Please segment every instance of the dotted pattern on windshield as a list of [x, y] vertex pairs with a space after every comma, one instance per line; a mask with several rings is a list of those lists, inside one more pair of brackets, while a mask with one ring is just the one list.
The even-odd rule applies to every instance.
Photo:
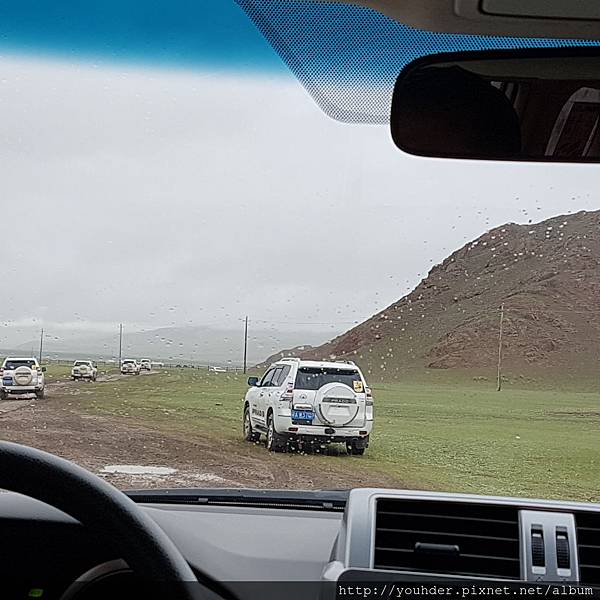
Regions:
[[515, 38], [461, 35], [426, 32], [403, 25], [372, 9], [334, 2], [316, 2], [308, 0], [236, 0], [266, 39], [324, 112], [335, 120], [356, 123], [388, 123], [394, 83], [403, 66], [415, 59], [428, 54], [470, 50], [555, 47], [590, 45], [599, 45], [596, 41], [557, 40], [534, 38]]

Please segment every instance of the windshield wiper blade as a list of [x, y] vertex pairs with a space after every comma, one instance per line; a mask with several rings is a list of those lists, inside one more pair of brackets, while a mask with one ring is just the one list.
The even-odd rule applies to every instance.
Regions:
[[343, 511], [349, 495], [349, 490], [275, 490], [253, 489], [223, 488], [174, 488], [171, 489], [124, 491], [131, 499], [138, 503], [186, 504], [232, 506], [246, 506], [276, 508], [287, 508], [334, 511]]

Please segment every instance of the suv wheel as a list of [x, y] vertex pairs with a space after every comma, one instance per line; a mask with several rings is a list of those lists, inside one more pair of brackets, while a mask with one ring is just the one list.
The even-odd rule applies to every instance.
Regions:
[[253, 430], [251, 422], [249, 407], [247, 405], [244, 409], [243, 418], [243, 432], [245, 440], [251, 442], [258, 442], [260, 438], [260, 433]]
[[267, 450], [274, 452], [281, 452], [285, 450], [287, 442], [286, 437], [276, 432], [274, 426], [274, 422], [272, 414], [270, 414], [268, 419], [267, 432], [266, 446]]
[[45, 389], [43, 388], [40, 390], [36, 390], [35, 394], [37, 398], [42, 399], [45, 397]]
[[2, 389], [1, 391], [0, 389], [0, 399], [3, 400], [7, 400], [8, 398], [8, 393], [6, 390]]
[[366, 446], [357, 444], [356, 440], [346, 441], [346, 447], [348, 455], [364, 455], [365, 449], [366, 451]]

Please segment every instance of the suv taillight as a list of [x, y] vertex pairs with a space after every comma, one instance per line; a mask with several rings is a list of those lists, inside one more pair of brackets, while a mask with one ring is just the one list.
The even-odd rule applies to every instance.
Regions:
[[367, 387], [366, 388], [366, 405], [373, 405], [373, 397], [371, 388]]

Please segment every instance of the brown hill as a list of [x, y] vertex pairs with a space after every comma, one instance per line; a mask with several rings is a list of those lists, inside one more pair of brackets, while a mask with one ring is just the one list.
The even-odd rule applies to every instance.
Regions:
[[574, 369], [585, 371], [597, 368], [600, 355], [600, 210], [552, 218], [534, 225], [509, 224], [493, 229], [455, 252], [440, 264], [433, 267], [426, 278], [412, 292], [373, 317], [323, 346], [302, 354], [307, 357], [357, 359], [371, 369], [394, 374], [410, 368], [461, 369], [490, 373], [495, 369], [497, 359], [500, 306], [504, 304], [504, 329], [503, 362], [515, 372]]

